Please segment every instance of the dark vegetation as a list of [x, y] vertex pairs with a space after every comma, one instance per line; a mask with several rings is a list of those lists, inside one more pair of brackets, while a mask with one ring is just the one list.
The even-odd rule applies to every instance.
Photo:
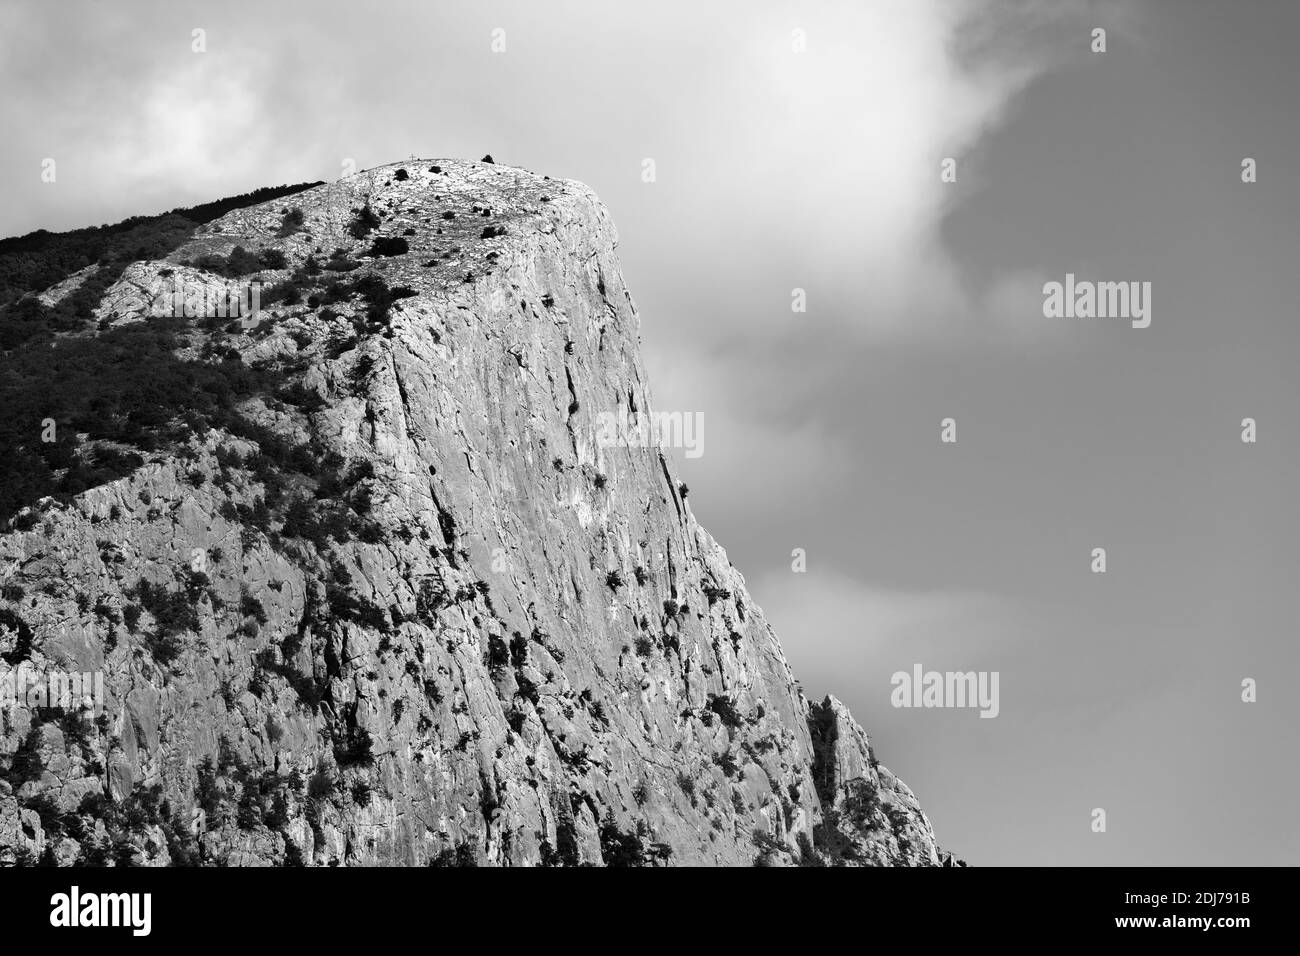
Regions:
[[375, 257], [395, 256], [407, 253], [410, 249], [407, 240], [401, 237], [377, 237], [374, 242], [368, 254]]
[[[134, 260], [162, 258], [191, 238], [197, 225], [206, 224], [232, 211], [303, 191], [322, 183], [316, 182], [257, 189], [249, 193], [191, 207], [179, 208], [160, 215], [131, 217], [116, 224], [84, 228], [60, 233], [38, 230], [23, 236], [0, 239], [0, 307], [9, 305], [26, 293], [41, 291], [91, 264], [100, 263], [120, 272], [120, 267]], [[104, 287], [116, 278], [115, 273]]]
[[[132, 260], [163, 258], [192, 237], [196, 227], [236, 209], [302, 191], [315, 183], [270, 188], [153, 217], [134, 217], [118, 224], [57, 233], [42, 231], [0, 241], [0, 393], [7, 413], [0, 420], [0, 459], [7, 463], [0, 486], [0, 524], [8, 521], [18, 509], [48, 494], [65, 498], [128, 473], [143, 463], [142, 455], [209, 427], [239, 428], [233, 404], [269, 384], [233, 356], [207, 363], [184, 362], [173, 354], [185, 341], [185, 321], [166, 319], [106, 331], [97, 337], [65, 334], [86, 331], [101, 296]], [[214, 257], [208, 265], [222, 275], [238, 275], [283, 265], [281, 253], [257, 256], [238, 248], [227, 257]], [[76, 291], [49, 308], [32, 295], [92, 263], [100, 266]], [[76, 433], [88, 433], [91, 441], [79, 447]]]
[[707, 705], [708, 709], [718, 716], [724, 726], [730, 729], [740, 728], [744, 722], [730, 698], [718, 695], [710, 694]]
[[228, 278], [238, 278], [256, 273], [264, 269], [271, 270], [286, 269], [287, 259], [282, 251], [268, 248], [256, 254], [236, 245], [227, 256], [214, 254], [206, 254], [186, 263], [210, 273]]
[[461, 843], [453, 850], [449, 848], [443, 850], [440, 854], [429, 861], [428, 866], [437, 868], [452, 867], [456, 868], [477, 867], [477, 859], [473, 847], [466, 843]]
[[[81, 849], [74, 866], [139, 866], [139, 849], [151, 828], [161, 829], [174, 865], [197, 865], [201, 859], [197, 842], [163, 794], [161, 786], [138, 787], [124, 799], [112, 800], [101, 794], [87, 794], [75, 810], [64, 810], [44, 791], [18, 798], [19, 807], [37, 812], [45, 838], [46, 851], [39, 860], [29, 852], [20, 849], [14, 862], [17, 867], [58, 865], [52, 848], [66, 837], [77, 841]], [[37, 712], [31, 730], [6, 763], [0, 763], [0, 778], [17, 794], [27, 782], [40, 780], [45, 768], [40, 754], [43, 724], [53, 722]], [[104, 717], [92, 722], [79, 713], [65, 713], [57, 720], [66, 751], [97, 762], [96, 747], [103, 745], [107, 724]]]
[[[206, 361], [187, 361], [176, 354], [177, 348], [202, 341], [190, 320], [160, 317], [104, 331], [94, 336], [62, 336], [54, 343], [45, 334], [34, 336], [0, 358], [0, 397], [7, 411], [0, 419], [0, 459], [7, 463], [0, 486], [0, 525], [8, 521], [18, 510], [46, 495], [66, 500], [83, 491], [131, 473], [143, 463], [146, 454], [171, 448], [214, 427], [263, 444], [263, 454], [309, 474], [316, 470], [315, 453], [294, 452], [238, 412], [238, 403], [256, 394], [278, 394], [292, 403], [311, 403], [312, 396], [295, 389], [284, 371], [244, 365], [237, 352], [207, 348]], [[331, 281], [308, 301], [335, 303], [357, 298], [366, 306], [353, 325], [357, 334], [386, 332], [392, 304], [417, 293], [406, 287], [390, 288], [380, 276], [367, 274], [352, 282]], [[320, 281], [305, 268], [266, 295], [267, 302], [303, 296], [299, 284]], [[49, 312], [29, 297], [17, 306], [18, 312]], [[313, 537], [300, 508], [293, 516], [295, 529]], [[0, 315], [0, 331], [11, 317]], [[47, 331], [51, 326], [42, 316], [38, 321]]]
[[353, 219], [349, 226], [349, 232], [355, 239], [362, 239], [381, 224], [378, 216], [367, 201], [360, 210], [355, 210]]
[[[0, 658], [11, 667], [15, 667], [24, 661], [30, 659], [33, 639], [33, 633], [30, 626], [16, 613], [8, 609], [0, 608], [0, 626], [12, 633], [13, 637], [9, 649], [0, 653]], [[6, 600], [14, 600], [10, 595], [5, 594]]]
[[[0, 391], [8, 410], [0, 419], [0, 520], [26, 530], [41, 520], [35, 513], [15, 514], [47, 494], [61, 500], [128, 474], [155, 453], [187, 454], [187, 441], [215, 429], [256, 444], [251, 455], [223, 446], [217, 453], [216, 486], [229, 490], [236, 473], [262, 491], [225, 502], [221, 516], [242, 526], [245, 549], [262, 540], [309, 570], [309, 610], [298, 632], [259, 653], [250, 689], [259, 696], [274, 676], [287, 681], [304, 707], [315, 711], [327, 702], [339, 716], [329, 727], [339, 772], [362, 773], [374, 762], [373, 742], [352, 711], [333, 705], [328, 688], [342, 667], [328, 645], [311, 647], [313, 625], [332, 619], [351, 620], [387, 633], [398, 619], [356, 594], [334, 548], [348, 540], [378, 541], [381, 532], [369, 515], [374, 473], [368, 464], [352, 468], [314, 441], [292, 445], [240, 412], [241, 402], [256, 395], [273, 405], [310, 412], [321, 399], [300, 385], [301, 363], [245, 365], [238, 350], [221, 346], [226, 324], [203, 319], [156, 318], [115, 328], [97, 329], [89, 319], [104, 289], [121, 270], [103, 269], [78, 292], [52, 309], [30, 296], [0, 311]], [[222, 614], [223, 607], [205, 574], [186, 570], [170, 581], [140, 580], [127, 591], [119, 620], [160, 667], [178, 666], [189, 636], [199, 631], [206, 613]], [[352, 336], [339, 346], [353, 348], [363, 333], [385, 330], [393, 303], [415, 292], [388, 286], [380, 276], [339, 279], [358, 265], [338, 249], [324, 266], [311, 256], [262, 300], [346, 303], [355, 313]], [[238, 827], [282, 829], [298, 789], [271, 775], [258, 775], [224, 758], [200, 771], [197, 794], [215, 826], [228, 818]], [[176, 863], [205, 863], [185, 828], [173, 824], [170, 810], [146, 793], [135, 806], [85, 809], [109, 826], [109, 842], [81, 838], [95, 831], [87, 814], [44, 813], [48, 833], [74, 835], [90, 862], [130, 859], [135, 822], [117, 823], [123, 812], [163, 827]], [[204, 257], [196, 265], [230, 277], [289, 265], [277, 249], [254, 254], [237, 247], [229, 255]], [[14, 609], [0, 608], [1, 655], [9, 666], [31, 657], [33, 631]], [[163, 257], [193, 233], [193, 220], [180, 228], [165, 218], [156, 237], [136, 222], [134, 255]], [[255, 636], [269, 616], [255, 595], [242, 592], [237, 608], [241, 635]], [[39, 761], [34, 750], [21, 750], [9, 768], [0, 767], [7, 780], [26, 776]], [[321, 800], [335, 798], [334, 777], [326, 773], [323, 786], [306, 796], [308, 811]], [[42, 287], [62, 278], [29, 267], [21, 280]], [[285, 864], [303, 863], [303, 850], [290, 843]], [[208, 473], [197, 467], [188, 472], [194, 487], [205, 485]], [[281, 228], [293, 232], [302, 225], [290, 209]], [[15, 584], [2, 594], [11, 603], [24, 595]], [[354, 800], [366, 787], [364, 780], [351, 781]], [[111, 542], [101, 547], [105, 561], [113, 561]], [[209, 208], [218, 215], [237, 204]], [[263, 191], [248, 201], [272, 198]], [[329, 569], [322, 578], [320, 557]]]
[[731, 599], [731, 592], [727, 589], [710, 585], [704, 587], [703, 590], [709, 605], [712, 606], [719, 601], [725, 601]]
[[[161, 318], [110, 330], [95, 337], [66, 337], [55, 345], [36, 341], [0, 358], [0, 398], [7, 410], [0, 418], [0, 459], [7, 463], [0, 489], [0, 522], [5, 522], [20, 508], [47, 494], [67, 499], [87, 489], [130, 473], [143, 462], [143, 455], [217, 426], [251, 438], [255, 429], [234, 410], [237, 401], [275, 386], [268, 374], [248, 368], [236, 356], [210, 363], [183, 361], [173, 351], [183, 343], [185, 320]], [[45, 420], [55, 422], [55, 441], [42, 441]], [[78, 443], [77, 433], [89, 434], [90, 443]]]
[[648, 828], [644, 821], [639, 821], [635, 831], [621, 831], [611, 814], [606, 816], [600, 826], [599, 833], [602, 857], [607, 867], [639, 867], [665, 864], [672, 856], [672, 848], [668, 844], [653, 842], [647, 843]]
[[295, 207], [285, 211], [278, 234], [279, 238], [285, 238], [304, 229], [304, 214], [301, 208]]

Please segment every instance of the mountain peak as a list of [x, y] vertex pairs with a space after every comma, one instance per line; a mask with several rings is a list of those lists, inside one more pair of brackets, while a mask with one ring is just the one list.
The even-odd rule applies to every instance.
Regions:
[[[865, 733], [834, 698], [810, 706], [739, 572], [694, 518], [668, 456], [637, 425], [655, 414], [638, 347], [639, 317], [620, 275], [613, 222], [589, 188], [503, 165], [432, 158], [391, 164], [221, 215], [165, 255], [126, 264], [64, 347], [148, 342], [162, 381], [182, 372], [203, 385], [124, 432], [117, 418], [70, 412], [74, 458], [129, 447], [140, 462], [115, 478], [32, 504], [0, 539], [1, 644], [11, 665], [103, 675], [103, 700], [59, 719], [23, 706], [0, 740], [9, 767], [0, 795], [0, 851], [74, 861], [96, 852], [95, 840], [46, 829], [41, 808], [51, 804], [128, 843], [138, 862], [497, 865], [834, 863], [934, 865], [949, 862], [909, 789], [877, 763]], [[211, 311], [212, 293], [259, 282], [257, 313]], [[199, 309], [161, 309], [198, 298]]]

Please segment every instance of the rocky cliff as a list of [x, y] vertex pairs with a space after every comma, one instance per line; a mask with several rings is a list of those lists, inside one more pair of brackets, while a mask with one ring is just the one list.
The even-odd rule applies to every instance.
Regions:
[[[0, 862], [275, 865], [949, 864], [911, 790], [876, 762], [869, 739], [838, 700], [806, 701], [743, 578], [697, 520], [667, 458], [632, 434], [601, 440], [604, 415], [647, 415], [653, 404], [638, 352], [639, 316], [618, 269], [616, 232], [605, 209], [587, 187], [485, 162], [410, 160], [223, 215], [162, 260], [132, 262], [104, 293], [86, 327], [65, 334], [94, 342], [157, 328], [189, 381], [215, 382], [130, 448], [78, 431], [76, 456], [138, 455], [126, 476], [27, 504], [0, 537], [0, 645], [6, 674], [102, 674], [102, 707], [83, 686], [83, 708], [23, 690], [4, 707], [0, 736]], [[264, 279], [260, 315], [229, 320], [206, 301], [191, 318], [157, 318], [160, 293], [227, 291], [233, 280]], [[76, 288], [81, 273], [46, 293], [45, 307]]]

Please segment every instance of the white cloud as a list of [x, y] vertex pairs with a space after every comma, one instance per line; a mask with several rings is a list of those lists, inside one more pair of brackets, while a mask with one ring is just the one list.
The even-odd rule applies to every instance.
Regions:
[[124, 187], [139, 195], [162, 189], [174, 196], [178, 169], [185, 171], [185, 188], [193, 194], [207, 198], [219, 194], [233, 178], [260, 183], [265, 176], [264, 161], [271, 130], [261, 106], [262, 91], [256, 88], [260, 69], [256, 59], [237, 50], [218, 57], [197, 53], [182, 67], [170, 72], [166, 83], [154, 83], [142, 92], [135, 109], [116, 118], [120, 125], [112, 137], [105, 139], [105, 153], [99, 160], [120, 173]]
[[[1007, 119], [1021, 93], [1036, 78], [1086, 52], [1085, 42], [1068, 43], [1069, 35], [1086, 37], [1079, 4], [1008, 3], [1003, 0], [893, 0], [801, 10], [798, 23], [808, 31], [810, 49], [803, 55], [789, 53], [789, 21], [771, 14], [746, 20], [752, 59], [744, 70], [729, 58], [703, 85], [701, 95], [715, 96], [730, 116], [706, 128], [700, 154], [727, 159], [701, 174], [720, 178], [711, 215], [716, 222], [738, 221], [768, 237], [764, 243], [749, 243], [750, 259], [731, 268], [754, 274], [801, 274], [813, 297], [822, 289], [852, 289], [857, 296], [828, 305], [822, 294], [821, 311], [853, 337], [921, 342], [1022, 341], [1031, 316], [1005, 310], [1041, 307], [1018, 292], [1044, 282], [1024, 264], [1011, 265], [1007, 275], [968, 277], [941, 235], [944, 219], [981, 185], [974, 153], [984, 137]], [[719, 316], [719, 327], [780, 333], [789, 316], [741, 308]], [[957, 183], [940, 182], [940, 163], [949, 156], [957, 160]]]
[[1010, 648], [1032, 639], [1034, 633], [1022, 603], [984, 592], [947, 589], [907, 591], [867, 586], [827, 565], [825, 557], [810, 552], [807, 572], [777, 571], [760, 576], [750, 590], [778, 635], [795, 671], [812, 697], [829, 691], [871, 701], [880, 709], [888, 699], [890, 675], [899, 670], [910, 671], [915, 663], [940, 671], [977, 669], [1004, 670], [1010, 662]]

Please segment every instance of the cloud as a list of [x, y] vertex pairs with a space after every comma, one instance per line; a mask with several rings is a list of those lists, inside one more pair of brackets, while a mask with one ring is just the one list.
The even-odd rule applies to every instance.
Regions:
[[94, 160], [120, 172], [123, 187], [139, 197], [157, 191], [164, 195], [175, 192], [174, 171], [185, 169], [186, 189], [197, 196], [217, 195], [233, 175], [257, 183], [265, 173], [261, 166], [271, 128], [261, 121], [256, 77], [260, 71], [255, 57], [236, 52], [224, 54], [221, 58], [196, 55], [168, 75], [167, 81], [150, 84], [139, 97], [136, 109], [120, 118], [121, 124]]
[[[699, 97], [718, 104], [693, 149], [693, 196], [709, 193], [708, 220], [723, 235], [732, 223], [745, 225], [744, 258], [720, 250], [706, 262], [682, 264], [703, 296], [720, 272], [753, 285], [756, 275], [773, 281], [717, 311], [717, 321], [704, 334], [786, 335], [790, 332], [789, 288], [805, 287], [822, 328], [846, 338], [931, 344], [1009, 341], [1023, 345], [1022, 309], [1031, 306], [1040, 319], [1041, 294], [1029, 299], [1019, 293], [1044, 282], [1027, 263], [1009, 263], [1005, 274], [969, 275], [942, 236], [943, 223], [989, 176], [977, 160], [983, 140], [1010, 117], [1022, 92], [1036, 79], [1088, 53], [1084, 4], [1007, 3], [1003, 0], [899, 0], [892, 2], [837, 4], [799, 11], [794, 19], [757, 11], [743, 23], [751, 48], [747, 54], [717, 58], [716, 68], [701, 78]], [[790, 52], [790, 29], [796, 24], [808, 33], [807, 53]], [[957, 183], [940, 182], [940, 165], [946, 157], [957, 160]]]
[[[746, 366], [680, 349], [668, 351], [649, 345], [645, 350], [650, 379], [654, 384], [654, 411], [702, 416], [700, 456], [688, 459], [681, 450], [671, 450], [677, 469], [687, 483], [714, 492], [696, 500], [704, 507], [708, 522], [720, 524], [751, 514], [755, 508], [770, 514], [784, 509], [794, 500], [820, 497], [845, 482], [855, 466], [852, 453], [820, 418], [790, 418], [787, 398], [780, 395], [780, 382], [768, 381], [766, 398], [756, 395], [764, 390], [762, 382], [749, 382], [738, 388], [729, 384], [743, 378]], [[751, 373], [760, 368], [756, 365], [748, 365]]]
[[899, 670], [910, 671], [915, 663], [934, 670], [1005, 670], [1013, 648], [1033, 639], [1034, 631], [1021, 603], [990, 593], [961, 589], [901, 590], [867, 586], [837, 569], [826, 566], [816, 553], [808, 554], [808, 572], [776, 571], [760, 576], [750, 590], [780, 638], [792, 666], [813, 698], [830, 691], [849, 700], [868, 700], [877, 711], [887, 706], [890, 675]]

